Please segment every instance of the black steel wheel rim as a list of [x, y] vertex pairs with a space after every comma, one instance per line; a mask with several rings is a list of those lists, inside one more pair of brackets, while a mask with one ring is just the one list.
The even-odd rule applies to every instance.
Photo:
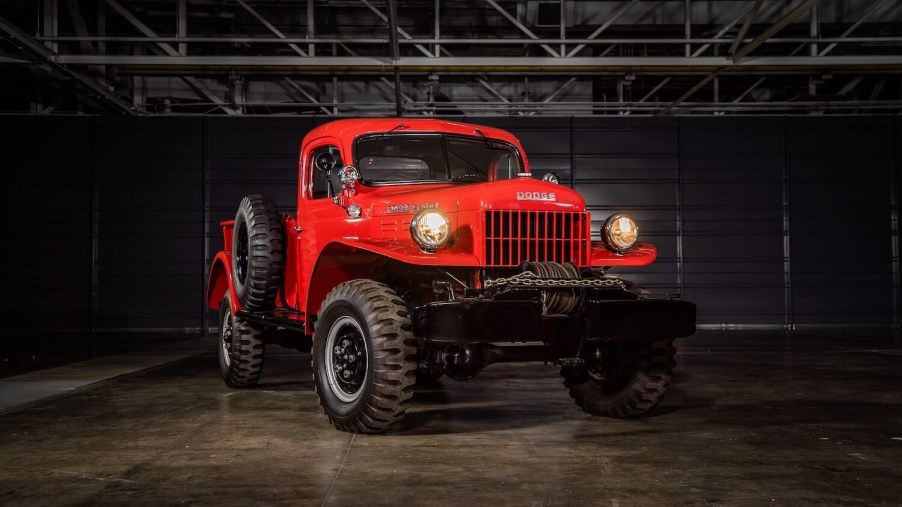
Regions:
[[237, 233], [237, 242], [235, 254], [236, 264], [235, 268], [238, 279], [242, 284], [245, 283], [248, 271], [249, 257], [249, 245], [247, 225], [242, 222]]
[[342, 316], [331, 327], [324, 351], [326, 371], [333, 392], [342, 402], [351, 402], [357, 399], [360, 395], [367, 379], [367, 344], [362, 330], [357, 322], [349, 316]]
[[632, 347], [621, 343], [605, 342], [597, 347], [595, 357], [589, 358], [586, 365], [590, 378], [600, 385], [607, 391], [613, 392], [617, 391], [626, 385], [635, 368], [635, 359]]
[[233, 339], [232, 322], [231, 310], [227, 308], [223, 317], [222, 327], [220, 339], [220, 353], [222, 356], [226, 366], [230, 366], [231, 362], [231, 351]]

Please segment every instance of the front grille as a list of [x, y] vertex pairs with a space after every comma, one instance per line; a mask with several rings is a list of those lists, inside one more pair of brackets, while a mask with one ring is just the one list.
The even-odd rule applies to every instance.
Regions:
[[517, 266], [524, 261], [543, 262], [570, 262], [580, 266], [587, 266], [588, 244], [589, 240], [587, 228], [588, 214], [583, 212], [520, 211], [510, 210], [488, 210], [485, 216], [486, 230], [485, 256], [487, 267]]

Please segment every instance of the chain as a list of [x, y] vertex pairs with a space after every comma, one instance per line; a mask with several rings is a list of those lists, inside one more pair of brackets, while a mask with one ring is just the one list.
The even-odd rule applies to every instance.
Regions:
[[625, 289], [625, 284], [622, 280], [612, 277], [606, 277], [591, 279], [546, 279], [540, 278], [530, 271], [526, 271], [510, 277], [486, 280], [483, 286], [487, 289], [510, 287], [562, 288], [600, 287], [607, 288], [618, 288]]

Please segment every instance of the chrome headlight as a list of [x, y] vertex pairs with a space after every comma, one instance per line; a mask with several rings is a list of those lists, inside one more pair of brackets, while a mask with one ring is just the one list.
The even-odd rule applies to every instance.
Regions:
[[638, 227], [634, 219], [627, 214], [617, 213], [610, 216], [604, 223], [602, 230], [602, 237], [606, 244], [612, 249], [618, 252], [624, 252], [633, 246], [636, 242], [638, 238]]
[[410, 224], [411, 235], [418, 245], [424, 250], [428, 252], [432, 252], [444, 245], [450, 237], [450, 223], [447, 217], [439, 211], [434, 209], [424, 209], [417, 213], [412, 220]]

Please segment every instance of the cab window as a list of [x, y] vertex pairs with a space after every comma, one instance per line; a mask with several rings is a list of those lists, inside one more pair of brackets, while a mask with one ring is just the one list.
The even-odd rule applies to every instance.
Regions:
[[320, 199], [328, 197], [328, 186], [326, 173], [316, 168], [313, 162], [319, 154], [326, 152], [330, 153], [336, 159], [336, 164], [332, 171], [332, 183], [333, 187], [336, 192], [341, 189], [341, 184], [338, 179], [338, 171], [343, 165], [338, 147], [333, 145], [328, 145], [313, 150], [307, 162], [313, 173], [312, 183], [311, 185], [310, 194], [313, 199]]

